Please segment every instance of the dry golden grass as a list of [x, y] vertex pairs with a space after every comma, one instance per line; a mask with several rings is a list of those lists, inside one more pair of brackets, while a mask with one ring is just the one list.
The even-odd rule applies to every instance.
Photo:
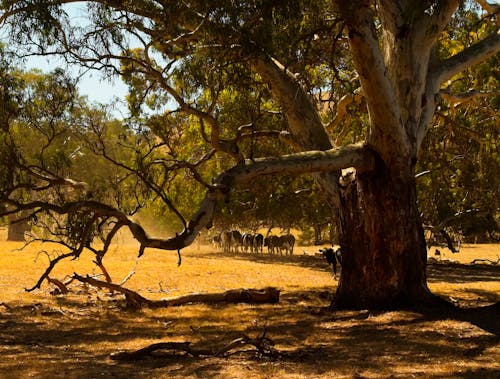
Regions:
[[[23, 251], [15, 251], [21, 244], [2, 242], [0, 248], [0, 312], [0, 378], [258, 378], [489, 378], [500, 377], [499, 315], [478, 311], [448, 314], [408, 312], [330, 312], [325, 309], [336, 284], [324, 262], [312, 256], [278, 257], [222, 254], [207, 246], [195, 246], [184, 251], [182, 265], [178, 268], [176, 253], [149, 250], [137, 261], [136, 256], [137, 247], [133, 245], [114, 246], [104, 263], [117, 284], [132, 270], [136, 272], [125, 285], [152, 299], [167, 298], [194, 292], [218, 292], [233, 288], [275, 286], [283, 291], [278, 305], [240, 305], [216, 306], [194, 305], [153, 310], [132, 311], [123, 309], [119, 296], [112, 297], [104, 291], [86, 290], [80, 285], [71, 285], [72, 293], [64, 296], [50, 296], [51, 287], [44, 283], [42, 289], [27, 294], [23, 288], [33, 286], [47, 263], [46, 256], [37, 253], [41, 246], [33, 246]], [[110, 353], [126, 349], [136, 349], [159, 341], [191, 341], [196, 344], [217, 345], [246, 333], [254, 337], [265, 329], [283, 355], [275, 360], [260, 358], [249, 352], [223, 357], [198, 359], [184, 356], [167, 356], [128, 363], [115, 362], [108, 357]], [[488, 265], [471, 266], [455, 263], [437, 263], [429, 266], [429, 285], [434, 292], [453, 299], [465, 306], [486, 305], [500, 300], [500, 267]], [[446, 253], [440, 257], [468, 263], [477, 258], [496, 260], [500, 252], [499, 245], [475, 245], [464, 248], [459, 254]], [[84, 254], [80, 259], [60, 266], [52, 276], [60, 279], [74, 272], [84, 274], [96, 272], [89, 255]], [[298, 248], [297, 252], [312, 251], [316, 248]]]

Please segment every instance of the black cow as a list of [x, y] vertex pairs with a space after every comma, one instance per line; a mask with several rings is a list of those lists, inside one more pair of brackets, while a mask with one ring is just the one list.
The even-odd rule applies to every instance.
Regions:
[[278, 249], [279, 243], [279, 237], [274, 235], [269, 235], [268, 237], [264, 238], [264, 246], [267, 246], [268, 250], [268, 253], [271, 254], [271, 255], [276, 253]]
[[242, 247], [243, 242], [242, 238], [242, 234], [237, 230], [233, 230], [229, 233], [231, 233], [231, 246], [232, 248], [234, 253], [238, 253], [239, 252], [239, 248]]
[[245, 252], [253, 252], [253, 241], [254, 237], [253, 234], [249, 233], [243, 233], [242, 236], [242, 250]]
[[342, 258], [341, 249], [339, 248], [335, 250], [334, 248], [323, 248], [319, 250], [323, 255], [329, 265], [332, 265], [333, 270], [333, 274], [336, 279], [337, 276], [337, 262], [341, 268], [342, 264]]
[[258, 253], [262, 253], [264, 241], [264, 238], [262, 234], [258, 233], [253, 236], [253, 252]]

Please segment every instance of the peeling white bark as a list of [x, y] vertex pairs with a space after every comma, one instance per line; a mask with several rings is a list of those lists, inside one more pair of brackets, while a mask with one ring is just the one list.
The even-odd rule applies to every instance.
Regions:
[[384, 55], [381, 50], [374, 24], [374, 16], [370, 2], [360, 0], [358, 1], [337, 1], [342, 16], [346, 22], [349, 30], [349, 39], [351, 51], [367, 103], [370, 120], [370, 127], [366, 142], [375, 149], [389, 166], [400, 165], [399, 159], [408, 157], [410, 150], [410, 145], [406, 134], [401, 127], [401, 115], [399, 103], [396, 94], [395, 88], [388, 73]]

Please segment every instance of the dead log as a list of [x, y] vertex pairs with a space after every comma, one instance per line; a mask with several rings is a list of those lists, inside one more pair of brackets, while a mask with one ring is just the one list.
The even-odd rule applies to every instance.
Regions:
[[487, 264], [496, 265], [500, 263], [500, 257], [495, 261], [487, 259], [475, 259], [470, 263], [474, 265], [477, 264]]
[[258, 304], [269, 303], [274, 304], [279, 302], [279, 290], [273, 287], [266, 287], [262, 289], [235, 289], [220, 293], [208, 293], [192, 294], [167, 300], [169, 306], [177, 306], [192, 303], [214, 304], [217, 303], [241, 303]]
[[[240, 352], [253, 352], [263, 356], [275, 358], [281, 355], [274, 347], [274, 342], [270, 339], [266, 337], [264, 332], [262, 336], [255, 338], [251, 338], [245, 335], [239, 338], [233, 340], [219, 347], [213, 346], [192, 346], [190, 342], [162, 342], [153, 344], [137, 350], [129, 351], [123, 351], [111, 354], [110, 359], [118, 361], [133, 361], [155, 356], [156, 351], [162, 351], [168, 355], [177, 355], [181, 353], [194, 357], [225, 357]], [[255, 349], [241, 351], [242, 346], [251, 346]]]
[[234, 303], [263, 304], [275, 304], [279, 302], [279, 297], [280, 291], [274, 287], [267, 287], [260, 289], [234, 289], [221, 293], [206, 293], [192, 294], [175, 298], [163, 300], [151, 300], [144, 297], [136, 292], [116, 284], [98, 280], [89, 276], [83, 277], [75, 273], [73, 276], [76, 280], [92, 285], [99, 288], [106, 288], [124, 294], [126, 298], [128, 305], [135, 308], [138, 308], [146, 306], [150, 308], [158, 308], [172, 306], [177, 306], [196, 303], [209, 304], [216, 304], [221, 303], [225, 304]]

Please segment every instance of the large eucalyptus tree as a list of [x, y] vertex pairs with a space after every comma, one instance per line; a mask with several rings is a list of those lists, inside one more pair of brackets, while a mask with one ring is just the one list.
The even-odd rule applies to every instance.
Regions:
[[[437, 302], [426, 284], [426, 247], [417, 205], [415, 167], [424, 138], [431, 123], [442, 85], [466, 68], [490, 57], [500, 51], [496, 6], [480, 0], [478, 28], [483, 31], [452, 56], [440, 56], [437, 48], [441, 35], [459, 7], [472, 7], [473, 3], [456, 0], [380, 0], [282, 1], [260, 0], [238, 2], [223, 0], [214, 1], [108, 0], [86, 2], [86, 16], [74, 16], [75, 9], [66, 6], [74, 1], [2, 1], [3, 14], [0, 19], [18, 42], [35, 48], [32, 52], [63, 55], [68, 62], [121, 75], [131, 86], [130, 105], [137, 111], [144, 102], [157, 109], [176, 103], [177, 109], [154, 118], [154, 126], [144, 128], [161, 141], [167, 157], [161, 158], [158, 149], [147, 150], [155, 159], [148, 169], [162, 167], [163, 175], [140, 175], [150, 188], [181, 219], [184, 229], [170, 239], [155, 239], [116, 206], [85, 200], [65, 204], [25, 203], [13, 199], [9, 191], [3, 190], [8, 204], [18, 210], [33, 208], [64, 214], [84, 208], [93, 213], [92, 222], [101, 223], [104, 218], [116, 221], [108, 239], [121, 227], [128, 227], [141, 245], [140, 254], [150, 247], [176, 251], [190, 244], [202, 228], [211, 225], [217, 206], [237, 186], [248, 185], [256, 176], [311, 173], [324, 191], [340, 226], [340, 242], [345, 256], [342, 274], [333, 305], [337, 307], [395, 307]], [[188, 220], [178, 212], [165, 187], [164, 174], [179, 168], [186, 170], [206, 189], [206, 195], [198, 211]], [[181, 160], [168, 140], [173, 135], [168, 131], [180, 125], [192, 125], [194, 121], [198, 124], [199, 152]], [[366, 115], [347, 124], [338, 118], [344, 115], [348, 98], [366, 103]], [[363, 139], [356, 143], [343, 143], [344, 128], [362, 124], [366, 121]], [[325, 99], [325, 93], [340, 113], [327, 121], [317, 101]], [[201, 172], [207, 162], [223, 158], [219, 172], [210, 182]], [[288, 141], [271, 150], [251, 148], [274, 138]], [[191, 121], [183, 124], [181, 113]], [[343, 176], [341, 169], [349, 169], [349, 173]]]

